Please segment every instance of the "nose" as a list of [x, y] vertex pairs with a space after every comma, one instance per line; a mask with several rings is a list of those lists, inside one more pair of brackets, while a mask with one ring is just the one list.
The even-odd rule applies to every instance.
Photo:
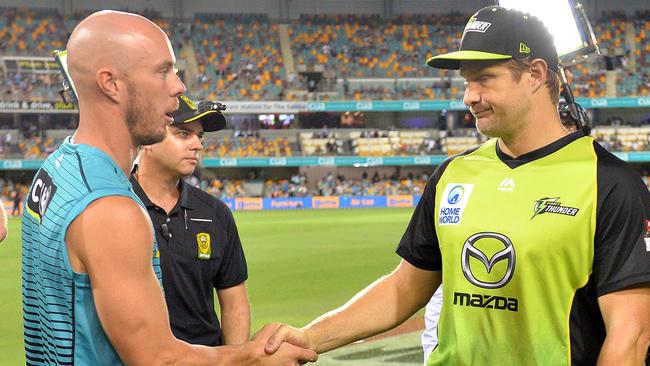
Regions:
[[202, 143], [202, 138], [197, 135], [195, 135], [191, 146], [191, 150], [196, 151], [202, 151], [204, 148], [203, 141]]
[[480, 102], [481, 100], [480, 92], [479, 88], [476, 84], [471, 82], [467, 82], [467, 83], [464, 94], [463, 101], [466, 106], [470, 107], [475, 104]]
[[177, 74], [174, 74], [174, 78], [172, 88], [172, 96], [177, 97], [185, 93], [187, 89], [185, 85]]

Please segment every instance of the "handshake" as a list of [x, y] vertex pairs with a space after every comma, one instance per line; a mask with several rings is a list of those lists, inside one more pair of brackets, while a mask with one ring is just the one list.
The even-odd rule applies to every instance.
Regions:
[[252, 341], [245, 346], [249, 347], [253, 347], [252, 353], [255, 360], [252, 364], [261, 365], [301, 365], [311, 362], [317, 361], [318, 355], [307, 332], [281, 323], [270, 323], [265, 326], [253, 336]]

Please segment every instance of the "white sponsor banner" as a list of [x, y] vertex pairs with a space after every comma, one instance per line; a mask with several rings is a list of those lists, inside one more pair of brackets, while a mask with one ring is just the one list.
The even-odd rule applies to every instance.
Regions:
[[231, 101], [223, 101], [222, 103], [227, 106], [225, 113], [297, 113], [307, 110], [307, 102], [275, 102], [271, 101], [267, 102], [253, 102]]

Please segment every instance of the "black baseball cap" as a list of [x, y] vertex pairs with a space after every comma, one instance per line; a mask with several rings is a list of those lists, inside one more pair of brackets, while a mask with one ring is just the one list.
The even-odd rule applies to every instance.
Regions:
[[174, 120], [171, 125], [176, 126], [195, 121], [199, 119], [203, 127], [204, 132], [218, 131], [224, 128], [226, 124], [226, 117], [220, 112], [226, 109], [226, 106], [220, 103], [209, 101], [203, 101], [199, 102], [198, 106], [189, 98], [184, 95], [178, 96], [179, 104], [179, 109], [172, 114]]
[[432, 57], [427, 60], [427, 65], [441, 69], [459, 69], [461, 61], [476, 60], [503, 60], [528, 58], [532, 59], [539, 58], [545, 60], [549, 68], [554, 71], [558, 71], [559, 58], [551, 35], [548, 30], [538, 18], [520, 11], [508, 9], [498, 6], [488, 6], [480, 10], [471, 17], [465, 27], [461, 41], [460, 49], [457, 51]]

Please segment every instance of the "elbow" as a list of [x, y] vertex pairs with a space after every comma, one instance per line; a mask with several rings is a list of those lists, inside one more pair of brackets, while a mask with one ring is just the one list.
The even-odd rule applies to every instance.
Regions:
[[644, 328], [639, 337], [637, 342], [638, 346], [637, 349], [639, 349], [647, 355], [650, 350], [650, 325], [649, 325], [645, 327]]

